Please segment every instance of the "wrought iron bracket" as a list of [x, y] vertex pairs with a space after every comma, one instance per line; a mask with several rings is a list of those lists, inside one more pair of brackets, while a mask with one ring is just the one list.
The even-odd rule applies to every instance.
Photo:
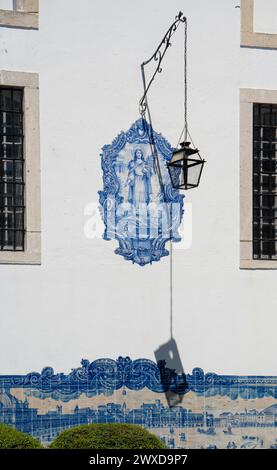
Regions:
[[[141, 66], [142, 77], [144, 89], [144, 93], [142, 97], [139, 102], [139, 107], [140, 113], [143, 117], [147, 109], [147, 94], [157, 74], [162, 72], [161, 64], [167, 50], [171, 44], [170, 40], [173, 35], [176, 31], [180, 23], [186, 23], [187, 19], [180, 10], [178, 15], [176, 16], [174, 21], [168, 30], [157, 48], [151, 57], [147, 60], [142, 63]], [[156, 68], [151, 78], [146, 85], [145, 71], [145, 67], [152, 61], [157, 61], [158, 63]]]

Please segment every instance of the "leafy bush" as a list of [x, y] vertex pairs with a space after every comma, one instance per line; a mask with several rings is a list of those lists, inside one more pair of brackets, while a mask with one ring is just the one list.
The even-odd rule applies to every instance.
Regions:
[[63, 432], [51, 443], [50, 448], [55, 449], [153, 449], [166, 448], [162, 441], [159, 438], [140, 426], [128, 424], [119, 424], [115, 423], [111, 424], [104, 424], [100, 423], [96, 424], [84, 425], [69, 429]]
[[35, 439], [27, 434], [20, 432], [15, 429], [8, 426], [4, 424], [0, 424], [0, 449], [32, 449], [43, 448], [38, 440]]

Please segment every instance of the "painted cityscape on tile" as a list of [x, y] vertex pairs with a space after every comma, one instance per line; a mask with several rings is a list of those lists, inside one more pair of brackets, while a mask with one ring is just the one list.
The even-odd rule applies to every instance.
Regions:
[[[116, 360], [108, 359], [99, 359], [94, 361], [82, 360], [81, 367], [74, 369], [68, 374], [55, 374], [51, 367], [44, 368], [41, 373], [32, 373], [22, 376], [0, 376], [0, 421], [39, 438], [43, 443], [47, 444], [62, 431], [77, 425], [97, 422], [106, 423], [115, 422], [134, 423], [145, 427], [159, 436], [171, 448], [277, 448], [277, 377], [245, 376], [223, 376], [210, 373], [204, 374], [203, 369], [195, 368], [191, 374], [186, 374], [186, 384], [184, 388], [184, 377], [173, 373], [162, 362], [158, 364], [146, 359], [133, 360], [120, 357]], [[178, 394], [179, 398], [177, 406], [170, 407], [167, 400], [167, 392]]]
[[[130, 128], [127, 132], [121, 132], [114, 140], [111, 145], [105, 145], [102, 150], [101, 160], [103, 175], [103, 190], [99, 191], [100, 211], [105, 227], [103, 238], [107, 240], [116, 239], [120, 245], [114, 252], [137, 265], [144, 266], [160, 259], [169, 254], [165, 246], [167, 241], [171, 240], [175, 242], [180, 241], [178, 230], [182, 220], [184, 196], [172, 187], [166, 164], [171, 158], [173, 149], [166, 139], [160, 134], [156, 133], [145, 119], [139, 118]], [[159, 169], [156, 168], [153, 146], [153, 141], [159, 158]], [[162, 189], [159, 180], [159, 170], [160, 170], [163, 183]]]

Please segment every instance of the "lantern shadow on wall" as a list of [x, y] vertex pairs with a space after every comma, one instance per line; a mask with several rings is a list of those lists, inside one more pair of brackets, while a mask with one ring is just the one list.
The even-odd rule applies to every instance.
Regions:
[[185, 393], [189, 390], [186, 377], [176, 343], [173, 337], [168, 342], [160, 346], [155, 352], [155, 357], [160, 373], [161, 381], [168, 404], [169, 407], [174, 407], [181, 403]]

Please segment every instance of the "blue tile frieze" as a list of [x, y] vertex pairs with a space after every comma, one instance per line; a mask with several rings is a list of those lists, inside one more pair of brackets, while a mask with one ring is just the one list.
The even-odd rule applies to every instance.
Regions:
[[200, 368], [193, 369], [192, 373], [185, 376], [186, 380], [184, 385], [184, 377], [167, 368], [165, 364], [158, 364], [148, 359], [140, 359], [132, 360], [128, 357], [120, 357], [116, 360], [103, 358], [91, 362], [85, 359], [81, 360], [81, 367], [72, 370], [69, 374], [55, 373], [52, 367], [46, 367], [40, 372], [32, 372], [25, 375], [0, 375], [0, 390], [7, 390], [13, 388], [31, 388], [48, 394], [54, 393], [62, 398], [77, 396], [84, 391], [93, 394], [110, 394], [123, 387], [136, 391], [146, 388], [157, 393], [163, 393], [168, 390], [181, 394], [185, 394], [189, 391], [193, 391], [200, 395], [213, 396], [217, 395], [226, 396], [234, 400], [240, 397], [245, 399], [260, 398], [267, 396], [277, 398], [277, 376], [250, 376], [218, 375], [214, 373], [206, 373]]

